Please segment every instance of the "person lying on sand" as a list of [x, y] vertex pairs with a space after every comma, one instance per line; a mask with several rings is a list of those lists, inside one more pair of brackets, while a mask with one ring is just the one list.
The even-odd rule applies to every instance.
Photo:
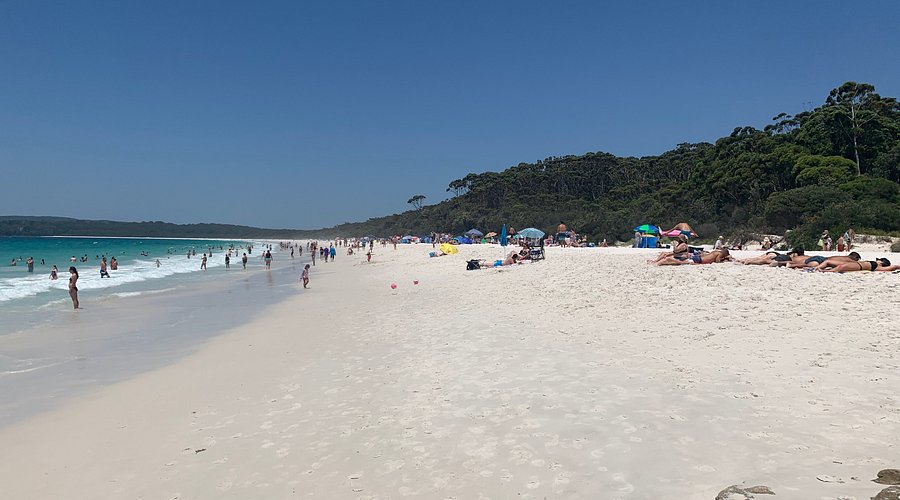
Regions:
[[[786, 254], [782, 254], [772, 250], [770, 250], [762, 255], [738, 260], [737, 262], [747, 265], [761, 265], [774, 266], [783, 265], [792, 262], [797, 253], [798, 250], [792, 250]], [[802, 249], [801, 248], [799, 255], [803, 254]]]
[[721, 249], [710, 252], [696, 253], [690, 254], [689, 258], [685, 260], [680, 260], [674, 257], [667, 258], [655, 263], [658, 265], [673, 265], [696, 264], [706, 264], [719, 263], [734, 260], [727, 249]]
[[827, 258], [823, 256], [804, 256], [805, 258], [800, 262], [795, 262], [793, 261], [788, 263], [787, 266], [789, 268], [806, 269], [804, 268], [814, 268], [824, 262]]
[[674, 248], [672, 252], [661, 252], [656, 258], [646, 261], [649, 263], [657, 263], [668, 258], [674, 258], [677, 260], [686, 262], [690, 258], [689, 251], [688, 240], [684, 235], [680, 235], [675, 238]]
[[[472, 260], [467, 262], [467, 268], [470, 269], [477, 265], [478, 268], [488, 268], [499, 267], [496, 263], [498, 261], [476, 260]], [[516, 252], [510, 252], [504, 260], [500, 261], [499, 266], [507, 266], [517, 264], [522, 260]]]
[[850, 272], [868, 271], [879, 272], [890, 272], [900, 270], [900, 264], [892, 265], [888, 259], [884, 258], [879, 258], [872, 261], [859, 261], [843, 263], [822, 272], [835, 272], [839, 273]]
[[815, 267], [817, 270], [822, 271], [843, 264], [851, 262], [856, 262], [860, 260], [861, 256], [856, 252], [852, 252], [845, 256], [836, 256], [830, 257], [826, 259]]

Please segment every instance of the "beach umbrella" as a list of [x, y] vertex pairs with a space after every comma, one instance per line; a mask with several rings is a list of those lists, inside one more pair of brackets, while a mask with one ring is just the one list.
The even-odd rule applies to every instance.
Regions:
[[480, 237], [485, 235], [480, 231], [474, 228], [473, 228], [463, 234], [470, 236], [475, 236]]
[[486, 237], [491, 238], [497, 236], [497, 233], [492, 231], [485, 235]]
[[659, 228], [657, 226], [650, 224], [643, 224], [636, 227], [632, 230], [642, 233], [647, 234], [656, 234], [660, 232]]
[[453, 255], [458, 253], [458, 249], [455, 246], [448, 243], [444, 243], [440, 245], [440, 250], [445, 254], [449, 255]]
[[500, 245], [504, 247], [507, 246], [508, 242], [507, 233], [507, 228], [505, 224], [502, 227], [500, 238]]
[[673, 229], [673, 230], [666, 231], [661, 233], [662, 236], [672, 237], [676, 237], [682, 235], [689, 237], [696, 237], [697, 235], [694, 231], [678, 230]]
[[528, 238], [539, 239], [544, 237], [545, 233], [539, 229], [533, 228], [525, 228], [527, 229], [520, 230], [517, 234], [517, 236]]

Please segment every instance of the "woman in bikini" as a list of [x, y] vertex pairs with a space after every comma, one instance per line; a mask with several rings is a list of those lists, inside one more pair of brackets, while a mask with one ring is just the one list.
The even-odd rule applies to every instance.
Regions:
[[78, 291], [77, 286], [77, 281], [79, 277], [77, 270], [74, 266], [69, 267], [70, 277], [68, 285], [69, 291], [70, 296], [73, 302], [74, 309], [79, 309]]
[[684, 263], [688, 263], [689, 257], [689, 248], [687, 239], [685, 235], [680, 235], [675, 238], [676, 240], [672, 252], [662, 252], [654, 259], [648, 260], [648, 263], [659, 263], [667, 259], [673, 258]]
[[691, 253], [688, 258], [684, 260], [680, 260], [675, 257], [671, 257], [658, 262], [657, 265], [673, 265], [696, 264], [708, 264], [719, 263], [733, 260], [727, 248], [704, 253]]
[[836, 272], [840, 273], [849, 272], [870, 271], [875, 272], [891, 272], [900, 269], [900, 265], [892, 265], [888, 259], [884, 258], [879, 258], [872, 261], [864, 261], [850, 262], [838, 265], [832, 268], [826, 270], [823, 272]]

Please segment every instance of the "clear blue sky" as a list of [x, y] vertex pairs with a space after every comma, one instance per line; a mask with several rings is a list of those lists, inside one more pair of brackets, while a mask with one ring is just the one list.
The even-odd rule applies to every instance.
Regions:
[[453, 1], [88, 1], [0, 0], [0, 214], [68, 216], [86, 218], [238, 223], [265, 227], [315, 228], [403, 211], [410, 195], [425, 194], [430, 204], [444, 198], [447, 184], [469, 172], [495, 171], [551, 156], [599, 151], [638, 156], [658, 154], [681, 142], [712, 141], [741, 125], [765, 126], [774, 115], [821, 104], [829, 90], [848, 80], [871, 82], [882, 95], [900, 97], [900, 2], [893, 0], [852, 3], [833, 1], [750, 2], [712, 1], [605, 2]]

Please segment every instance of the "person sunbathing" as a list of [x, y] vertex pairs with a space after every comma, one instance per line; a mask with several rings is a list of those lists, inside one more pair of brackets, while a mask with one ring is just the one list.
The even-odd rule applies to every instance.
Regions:
[[797, 262], [793, 261], [786, 264], [788, 268], [804, 269], [809, 268], [815, 268], [822, 263], [828, 259], [824, 256], [803, 256], [805, 257], [802, 262]]
[[805, 261], [804, 252], [802, 248], [795, 248], [786, 254], [782, 254], [771, 250], [760, 256], [738, 260], [741, 264], [750, 265], [766, 265], [775, 267], [787, 265], [793, 263], [801, 263]]
[[672, 252], [661, 252], [656, 258], [646, 261], [649, 263], [657, 263], [668, 258], [674, 258], [680, 261], [685, 261], [684, 264], [689, 258], [689, 248], [687, 239], [684, 235], [680, 235], [675, 238], [676, 242]]
[[708, 252], [692, 253], [687, 260], [679, 260], [674, 257], [671, 257], [658, 262], [657, 265], [673, 265], [696, 264], [708, 264], [719, 263], [734, 260], [727, 249], [721, 249]]
[[471, 260], [467, 262], [467, 269], [478, 268], [490, 268], [518, 264], [522, 260], [518, 253], [514, 252], [510, 252], [505, 259], [496, 261], [478, 260]]
[[843, 264], [860, 261], [861, 257], [857, 252], [852, 252], [845, 256], [834, 256], [826, 259], [816, 266], [816, 270], [822, 271]]
[[856, 261], [840, 264], [824, 271], [825, 272], [835, 272], [839, 273], [850, 272], [868, 271], [877, 272], [890, 272], [900, 270], [900, 264], [892, 265], [888, 259], [884, 258], [879, 258], [872, 261]]
[[775, 262], [776, 257], [787, 257], [786, 261], [791, 258], [774, 251], [769, 251], [764, 254], [760, 256], [741, 259], [737, 260], [737, 262], [747, 265], [770, 265]]

